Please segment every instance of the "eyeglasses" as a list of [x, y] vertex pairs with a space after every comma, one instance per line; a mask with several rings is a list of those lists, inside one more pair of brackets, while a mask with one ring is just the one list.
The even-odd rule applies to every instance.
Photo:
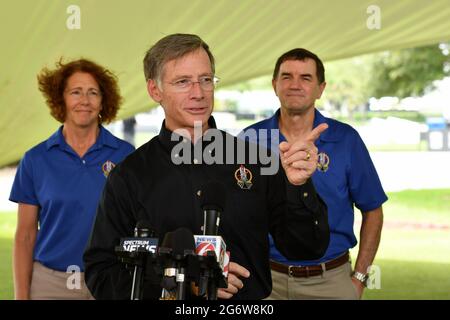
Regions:
[[78, 89], [74, 89], [72, 90], [68, 90], [67, 92], [69, 96], [70, 97], [74, 99], [79, 100], [84, 96], [87, 96], [88, 99], [93, 99], [91, 100], [99, 99], [101, 96], [101, 92], [98, 92], [100, 91], [93, 89], [89, 89], [85, 94], [82, 90]]
[[185, 78], [180, 79], [173, 82], [167, 82], [172, 85], [175, 91], [180, 92], [186, 92], [190, 91], [195, 83], [198, 83], [202, 90], [206, 91], [210, 91], [214, 90], [215, 86], [219, 81], [220, 79], [216, 77], [207, 76], [201, 77], [200, 77], [198, 81], [192, 81], [191, 79]]

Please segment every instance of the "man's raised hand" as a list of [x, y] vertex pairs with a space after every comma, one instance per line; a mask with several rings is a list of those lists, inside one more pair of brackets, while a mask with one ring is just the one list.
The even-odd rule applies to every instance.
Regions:
[[318, 150], [314, 143], [319, 138], [320, 134], [328, 128], [328, 124], [322, 123], [311, 131], [306, 137], [305, 139], [301, 140], [280, 143], [279, 147], [282, 166], [290, 183], [294, 185], [302, 185], [310, 178], [317, 168], [318, 156]]

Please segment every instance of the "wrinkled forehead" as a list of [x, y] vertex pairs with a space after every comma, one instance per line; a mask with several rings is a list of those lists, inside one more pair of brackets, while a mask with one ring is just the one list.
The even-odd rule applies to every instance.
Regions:
[[290, 73], [297, 72], [301, 72], [301, 73], [305, 72], [310, 73], [315, 75], [317, 70], [316, 64], [314, 60], [310, 58], [301, 59], [297, 59], [293, 58], [292, 59], [288, 59], [283, 61], [280, 66], [279, 74], [286, 72]]
[[79, 71], [77, 71], [73, 73], [66, 79], [65, 88], [76, 87], [89, 87], [93, 88], [98, 89], [99, 87], [98, 83], [94, 76], [91, 73]]
[[208, 55], [204, 49], [201, 48], [196, 50], [189, 52], [180, 57], [168, 60], [163, 63], [161, 71], [161, 80], [167, 77], [180, 76], [209, 75], [213, 74], [211, 63]]

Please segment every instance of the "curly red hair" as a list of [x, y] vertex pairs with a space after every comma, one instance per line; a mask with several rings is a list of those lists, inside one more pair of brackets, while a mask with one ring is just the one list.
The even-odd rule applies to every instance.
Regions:
[[45, 98], [51, 114], [57, 121], [64, 123], [66, 115], [66, 109], [63, 94], [69, 77], [77, 72], [82, 72], [91, 74], [97, 82], [102, 94], [102, 108], [99, 119], [99, 123], [103, 122], [108, 123], [115, 119], [118, 111], [123, 99], [121, 97], [116, 75], [107, 69], [87, 59], [81, 59], [72, 61], [67, 63], [63, 63], [62, 58], [56, 63], [56, 69], [52, 70], [44, 67], [37, 76], [39, 89], [43, 94]]

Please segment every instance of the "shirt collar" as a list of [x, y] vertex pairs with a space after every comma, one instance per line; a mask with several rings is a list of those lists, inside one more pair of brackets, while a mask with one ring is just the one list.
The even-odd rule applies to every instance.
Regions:
[[46, 144], [47, 150], [48, 150], [54, 146], [63, 146], [66, 144], [63, 136], [62, 131], [63, 126], [60, 126], [59, 129], [50, 136], [48, 140], [47, 138]]
[[[324, 141], [331, 142], [335, 142], [340, 140], [342, 135], [338, 132], [334, 121], [322, 115], [319, 110], [315, 109], [314, 116], [313, 128], [314, 128], [323, 123], [327, 123], [329, 127], [320, 135], [319, 140]], [[269, 118], [269, 122], [270, 128], [279, 129], [279, 125], [280, 109], [278, 109], [273, 116]], [[279, 135], [282, 135], [281, 131]]]
[[115, 149], [119, 149], [119, 145], [116, 137], [112, 135], [109, 131], [102, 126], [100, 126], [100, 130], [99, 135], [94, 146], [100, 148], [105, 145]]
[[322, 115], [317, 109], [315, 109], [314, 120], [313, 126], [314, 128], [323, 123], [329, 124], [328, 125], [328, 129], [326, 130], [320, 135], [319, 140], [324, 141], [331, 142], [335, 142], [340, 140], [342, 135], [339, 133], [335, 125], [335, 121]]
[[[280, 111], [280, 107], [270, 119], [269, 117], [269, 127], [274, 129], [278, 129], [279, 131], [279, 123]], [[281, 135], [281, 132], [280, 133]]]
[[[100, 148], [105, 145], [115, 149], [119, 148], [118, 142], [112, 134], [102, 126], [100, 126], [100, 131], [96, 141], [94, 145], [89, 149], [94, 150]], [[46, 143], [47, 150], [55, 146], [58, 146], [63, 149], [69, 148], [66, 142], [62, 133], [63, 126], [62, 124], [57, 131], [50, 136]]]
[[[162, 124], [161, 129], [159, 135], [159, 140], [166, 149], [167, 151], [171, 152], [171, 151], [178, 143], [184, 139], [184, 137], [180, 136], [166, 128], [165, 123], [165, 119]], [[212, 115], [208, 120], [209, 129], [210, 128], [212, 128], [217, 129], [215, 120]], [[176, 137], [175, 141], [172, 141], [172, 134]]]

